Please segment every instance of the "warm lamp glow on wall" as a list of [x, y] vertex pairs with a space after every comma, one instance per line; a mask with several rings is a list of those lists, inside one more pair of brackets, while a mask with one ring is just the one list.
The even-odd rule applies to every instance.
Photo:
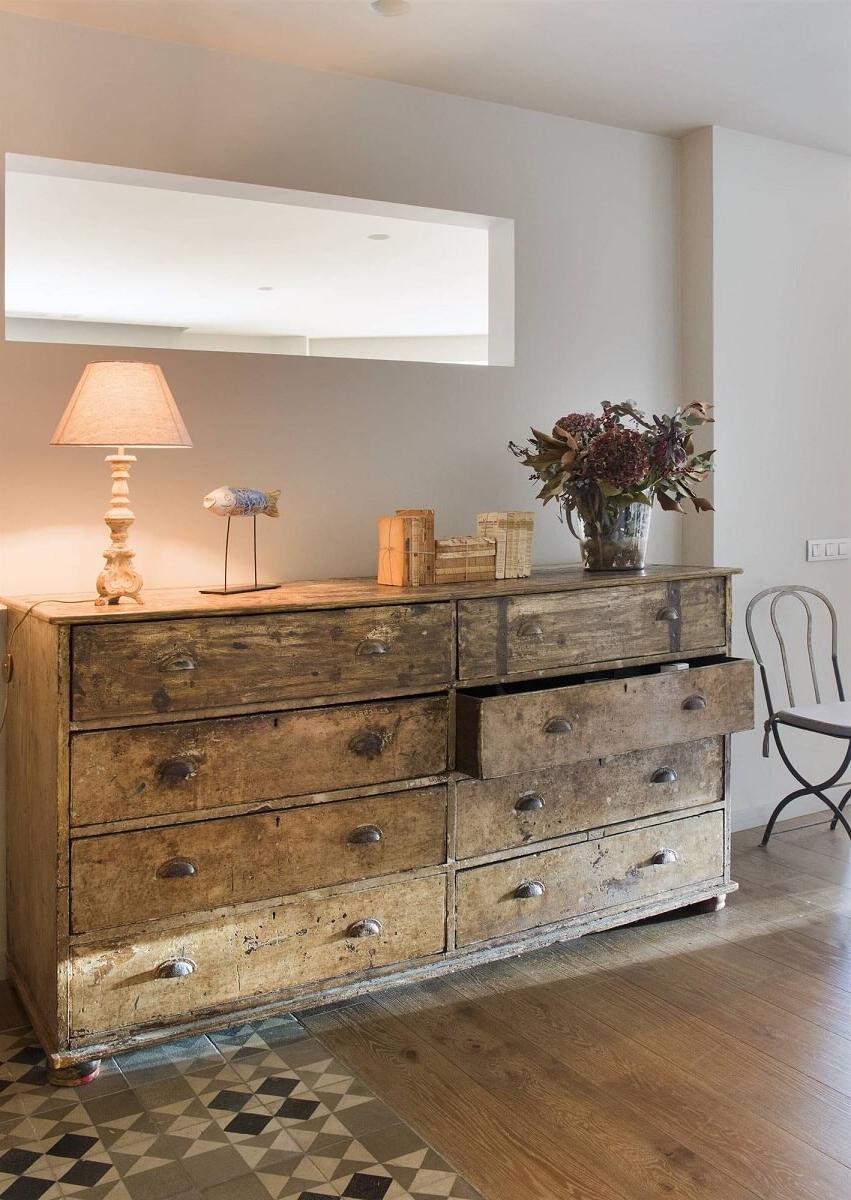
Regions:
[[134, 551], [128, 547], [129, 530], [134, 520], [129, 501], [129, 476], [131, 464], [137, 461], [134, 455], [126, 453], [127, 448], [190, 448], [192, 443], [160, 367], [154, 364], [116, 361], [90, 363], [86, 367], [51, 441], [51, 445], [69, 445], [93, 447], [117, 447], [117, 453], [105, 456], [112, 473], [112, 500], [104, 519], [110, 530], [111, 545], [104, 553], [106, 565], [97, 578], [98, 604], [117, 604], [123, 595], [140, 602], [142, 578], [133, 565]]

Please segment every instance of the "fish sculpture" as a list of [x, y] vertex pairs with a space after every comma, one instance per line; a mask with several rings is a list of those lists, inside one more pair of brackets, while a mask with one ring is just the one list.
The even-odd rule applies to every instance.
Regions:
[[265, 492], [257, 489], [224, 486], [216, 489], [203, 498], [203, 505], [206, 510], [216, 515], [226, 517], [266, 515], [277, 518], [279, 514], [277, 505], [281, 493], [280, 489]]

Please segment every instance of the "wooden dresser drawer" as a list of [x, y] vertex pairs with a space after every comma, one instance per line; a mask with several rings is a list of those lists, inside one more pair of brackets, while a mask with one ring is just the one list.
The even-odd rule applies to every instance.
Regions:
[[207, 811], [219, 807], [424, 777], [445, 771], [447, 764], [448, 698], [438, 695], [243, 717], [214, 719], [116, 730], [76, 733], [71, 740], [71, 820], [74, 827], [178, 812]]
[[701, 650], [722, 650], [726, 642], [726, 591], [724, 578], [714, 577], [670, 583], [621, 585], [591, 588], [580, 591], [459, 601], [458, 608], [458, 673], [461, 680], [555, 671], [594, 662], [620, 660]]
[[74, 933], [118, 927], [169, 916], [273, 898], [369, 877], [444, 863], [446, 851], [446, 786], [251, 815], [80, 839], [72, 843], [71, 873], [72, 925]]
[[[197, 1017], [216, 1006], [238, 1008], [283, 991], [292, 992], [322, 982], [442, 952], [445, 946], [445, 876], [435, 875], [409, 881], [359, 889], [333, 897], [300, 900], [221, 918], [212, 923], [150, 932], [136, 939], [72, 946], [70, 993], [73, 1040], [88, 1043], [109, 1031]], [[192, 971], [183, 977], [175, 973], [180, 969]]]
[[452, 678], [453, 662], [451, 603], [432, 603], [325, 611], [78, 626], [72, 631], [72, 715], [75, 720], [115, 718], [269, 702], [309, 696], [419, 688], [444, 683]]
[[464, 779], [457, 784], [457, 857], [462, 859], [518, 847], [575, 832], [722, 800], [724, 784], [724, 746], [721, 737], [702, 740], [493, 779]]
[[457, 694], [457, 766], [466, 773], [486, 779], [642, 749], [657, 747], [753, 728], [753, 670], [751, 662], [725, 659], [679, 672], [660, 672], [658, 668], [611, 672], [607, 678], [564, 685], [512, 684], [477, 689]]
[[457, 945], [507, 936], [528, 929], [615, 906], [648, 899], [685, 886], [720, 879], [724, 873], [724, 814], [717, 810], [591, 841], [461, 871], [457, 874]]

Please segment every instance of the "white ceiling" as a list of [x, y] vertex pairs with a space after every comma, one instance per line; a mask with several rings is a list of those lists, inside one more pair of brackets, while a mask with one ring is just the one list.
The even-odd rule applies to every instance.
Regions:
[[676, 136], [701, 125], [714, 124], [851, 154], [851, 0], [413, 0], [406, 16], [380, 17], [365, 0], [0, 0], [0, 8], [165, 40], [186, 42], [315, 68], [371, 76], [633, 129]]
[[176, 327], [194, 332], [240, 334], [262, 337], [356, 338], [486, 335], [488, 331], [488, 228], [473, 226], [474, 216], [433, 214], [430, 219], [412, 219], [430, 211], [411, 207], [412, 218], [386, 215], [407, 206], [349, 202], [369, 211], [345, 211], [328, 198], [331, 208], [281, 202], [292, 193], [270, 188], [245, 189], [270, 197], [266, 200], [198, 191], [176, 177], [114, 169], [111, 174], [129, 182], [10, 170], [6, 177], [6, 309], [10, 316]]

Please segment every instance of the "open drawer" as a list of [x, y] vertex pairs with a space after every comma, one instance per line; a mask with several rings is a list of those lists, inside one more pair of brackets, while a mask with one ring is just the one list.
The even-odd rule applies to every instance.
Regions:
[[749, 661], [716, 657], [677, 672], [661, 672], [658, 666], [610, 672], [577, 679], [497, 685], [457, 693], [457, 768], [472, 776], [489, 778], [730, 733], [753, 727], [753, 667]]

